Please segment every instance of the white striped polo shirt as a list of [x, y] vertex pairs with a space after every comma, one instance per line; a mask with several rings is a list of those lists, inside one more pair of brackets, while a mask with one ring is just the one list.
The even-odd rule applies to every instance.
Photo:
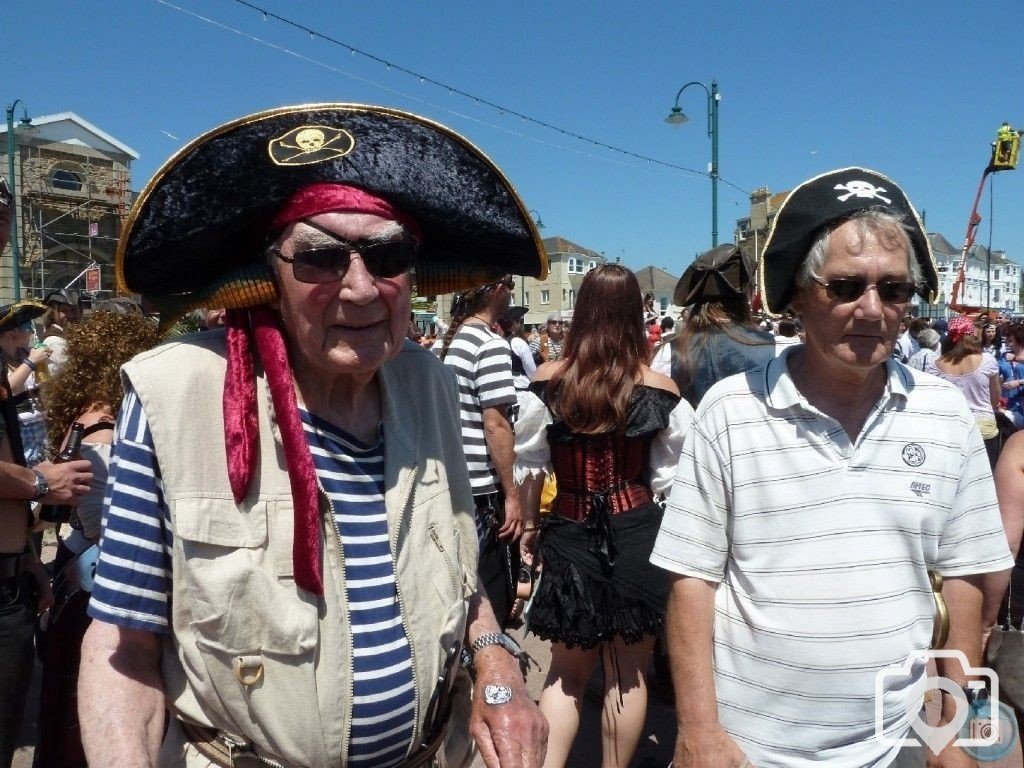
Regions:
[[[876, 674], [930, 645], [934, 608], [927, 572], [930, 567], [950, 577], [1001, 570], [1012, 565], [998, 510], [992, 478], [982, 441], [962, 394], [947, 383], [889, 360], [886, 390], [853, 444], [839, 423], [811, 406], [795, 387], [786, 367], [790, 349], [763, 368], [729, 377], [708, 391], [687, 434], [663, 523], [650, 560], [671, 571], [718, 583], [714, 625], [715, 678], [720, 721], [757, 766], [883, 766], [894, 750], [874, 738], [874, 689]], [[887, 734], [900, 737], [909, 729], [908, 713], [920, 709], [924, 665], [886, 678], [882, 718]]]

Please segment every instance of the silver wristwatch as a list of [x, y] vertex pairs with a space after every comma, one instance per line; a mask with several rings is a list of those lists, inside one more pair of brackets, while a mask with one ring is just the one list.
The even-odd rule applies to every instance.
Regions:
[[36, 501], [47, 495], [50, 490], [48, 482], [43, 474], [39, 470], [31, 469], [35, 476], [35, 483], [34, 494], [30, 501]]
[[494, 645], [502, 647], [518, 661], [524, 678], [527, 674], [530, 658], [514, 639], [504, 633], [493, 632], [481, 635], [467, 648], [463, 647], [463, 664], [471, 673], [475, 672], [473, 665], [475, 654], [483, 648]]

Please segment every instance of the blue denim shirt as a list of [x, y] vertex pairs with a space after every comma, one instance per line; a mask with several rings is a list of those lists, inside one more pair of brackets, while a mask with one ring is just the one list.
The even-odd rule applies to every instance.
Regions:
[[[1014, 380], [1024, 380], [1024, 363], [1017, 361], [1012, 362], [1008, 361], [1003, 358], [998, 359], [999, 372], [1003, 382]], [[1002, 390], [1003, 395], [1008, 399], [1008, 409], [1016, 412], [1024, 413], [1024, 388], [1016, 389]]]
[[715, 330], [695, 333], [691, 338], [685, 354], [691, 362], [692, 374], [681, 381], [677, 378], [682, 394], [694, 408], [713, 385], [726, 377], [767, 365], [775, 356], [775, 338], [768, 332], [735, 324], [727, 330]]

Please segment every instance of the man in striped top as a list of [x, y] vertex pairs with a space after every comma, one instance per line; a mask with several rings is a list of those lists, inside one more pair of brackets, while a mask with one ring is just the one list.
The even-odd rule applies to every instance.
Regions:
[[[510, 185], [472, 145], [433, 122], [385, 108], [327, 103], [283, 108], [248, 116], [201, 136], [170, 161], [139, 196], [119, 246], [116, 271], [124, 287], [161, 306], [164, 326], [193, 306], [226, 307], [225, 327], [170, 342], [127, 363], [122, 372], [126, 392], [113, 449], [99, 560], [80, 677], [83, 740], [90, 765], [230, 766], [246, 764], [410, 768], [431, 764], [443, 749], [445, 763], [462, 765], [470, 754], [470, 732], [488, 765], [541, 766], [547, 726], [525, 689], [518, 649], [500, 630], [477, 575], [471, 487], [462, 451], [455, 377], [427, 350], [406, 340], [414, 270], [421, 291], [432, 294], [469, 284], [488, 267], [474, 260], [498, 228], [502, 246], [487, 253], [530, 275], [545, 273], [537, 235]], [[395, 170], [405, 168], [402, 204], [393, 203]], [[453, 163], [420, 164], [422, 156], [456, 158]], [[456, 199], [438, 199], [436, 190], [460, 190]], [[467, 650], [475, 680], [458, 663]]]
[[[915, 289], [929, 298], [938, 282], [924, 231], [908, 200], [892, 181], [872, 171], [853, 167], [812, 179], [792, 192], [778, 213], [762, 259], [762, 296], [766, 310], [776, 314], [791, 304], [804, 323], [807, 340], [758, 369], [723, 380], [705, 395], [687, 438], [652, 561], [673, 572], [668, 627], [679, 723], [675, 765], [785, 767], [925, 766], [926, 749], [904, 742], [922, 706], [926, 666], [935, 610], [928, 570], [943, 575], [951, 625], [947, 648], [963, 651], [972, 667], [980, 667], [982, 598], [1000, 592], [1010, 560], [984, 448], [964, 399], [955, 389], [890, 359], [903, 314]], [[939, 659], [939, 673], [964, 687], [971, 672], [952, 659]], [[965, 765], [966, 756], [952, 744], [940, 750], [940, 765]], [[943, 695], [941, 722], [948, 723], [960, 705], [956, 696]]]
[[463, 445], [473, 491], [480, 548], [480, 574], [499, 621], [504, 621], [511, 609], [515, 586], [512, 576], [518, 572], [518, 542], [522, 528], [518, 491], [513, 480], [514, 436], [510, 415], [517, 401], [513, 378], [510, 345], [491, 329], [510, 304], [515, 281], [506, 274], [501, 280], [456, 295], [452, 308], [452, 324], [446, 337], [448, 342], [441, 352], [441, 359], [454, 370], [458, 383]]

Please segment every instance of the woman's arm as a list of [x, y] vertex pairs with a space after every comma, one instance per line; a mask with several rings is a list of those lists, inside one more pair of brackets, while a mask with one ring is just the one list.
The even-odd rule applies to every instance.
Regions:
[[15, 367], [8, 369], [8, 380], [11, 387], [12, 394], [17, 395], [25, 391], [27, 381], [29, 377], [40, 363], [49, 359], [51, 353], [49, 349], [45, 347], [39, 347], [31, 349], [27, 359], [29, 362], [23, 361]]
[[998, 410], [1000, 400], [1002, 396], [998, 373], [992, 373], [989, 377], [990, 400], [994, 411]]

